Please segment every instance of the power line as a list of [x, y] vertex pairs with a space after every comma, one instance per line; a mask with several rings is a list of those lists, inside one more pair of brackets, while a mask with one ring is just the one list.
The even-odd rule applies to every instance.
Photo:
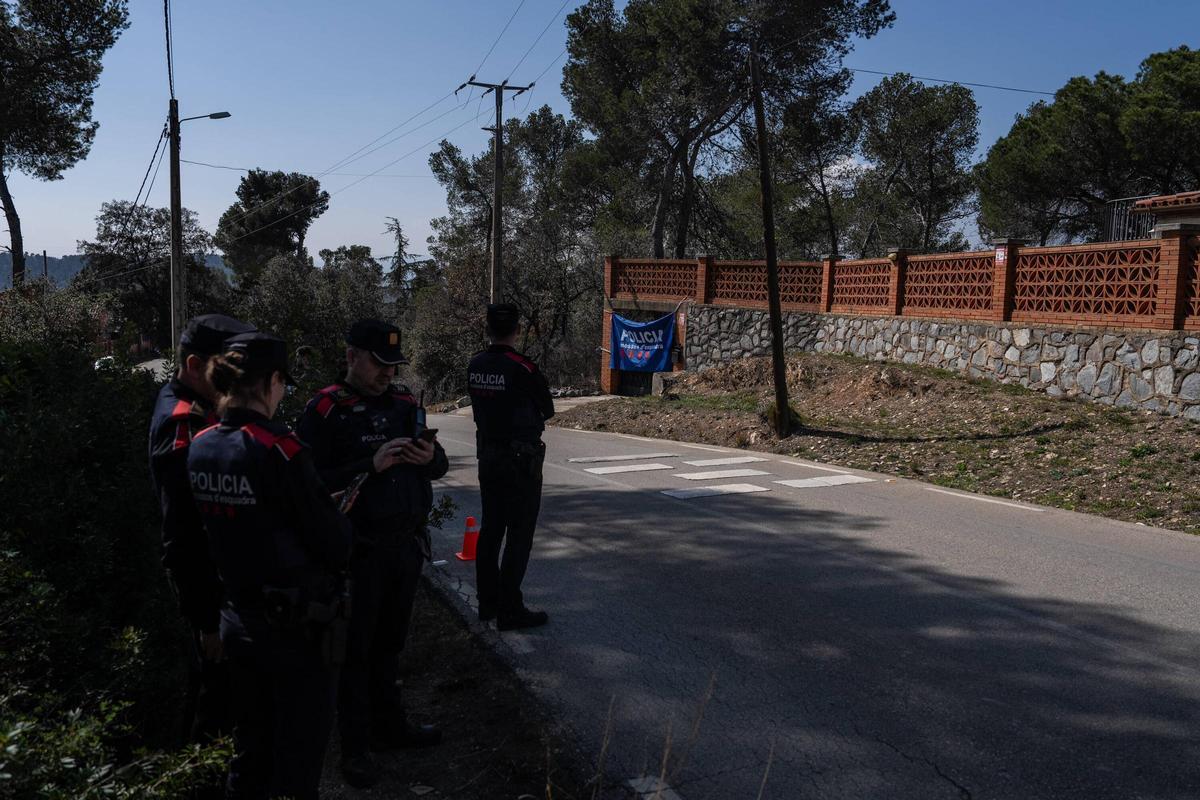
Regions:
[[[262, 167], [248, 168], [197, 161], [185, 159], [180, 159], [181, 163], [184, 163], [218, 169], [234, 171], [248, 172]], [[376, 175], [370, 175], [370, 177], [411, 178], [432, 178], [435, 176], [422, 174], [392, 174], [383, 173]], [[357, 177], [364, 177], [368, 175], [361, 173], [330, 172], [325, 175]]]
[[[1054, 96], [1054, 92], [1035, 90], [998, 85], [971, 82], [947, 79], [908, 75], [916, 80], [955, 84], [972, 87], [993, 89], [1023, 93]], [[909, 73], [890, 72], [846, 67], [853, 72], [893, 77], [897, 75]]]
[[364, 150], [390, 133], [397, 130], [443, 102], [449, 97], [454, 96], [452, 91], [441, 98], [410, 117], [403, 122], [356, 151], [334, 163], [332, 166], [306, 181], [300, 181], [290, 188], [251, 207], [236, 217], [230, 220], [228, 224], [234, 224], [271, 205], [291, 194], [333, 173], [336, 169], [356, 162], [402, 139], [463, 107], [458, 105], [410, 130], [366, 152]]
[[143, 205], [147, 204], [163, 159], [167, 151], [167, 148], [163, 148], [158, 158], [158, 162], [155, 167], [153, 175], [151, 178], [149, 187], [146, 191], [146, 195], [143, 199]]
[[492, 53], [499, 42], [524, 4], [525, 0], [521, 0], [504, 26], [479, 64], [474, 70], [469, 80], [473, 80]]
[[[479, 119], [482, 114], [478, 114], [473, 117], [469, 118], [442, 134], [384, 165], [374, 172], [364, 176], [334, 191], [329, 193], [329, 198], [333, 196], [347, 190], [369, 178], [374, 176], [404, 159], [421, 151], [463, 127]], [[275, 225], [291, 217], [316, 207], [324, 200], [305, 206], [277, 219], [256, 228], [230, 240], [230, 243], [238, 241]]]
[[556, 21], [570, 0], [565, 0], [523, 55], [516, 65], [511, 71], [506, 81], [510, 80], [554, 22]]
[[175, 98], [173, 78], [173, 59], [172, 55], [173, 47], [173, 41], [170, 8], [170, 0], [164, 0], [164, 19], [167, 65], [167, 69], [170, 95], [171, 99]]
[[562, 57], [562, 56], [567, 54], [568, 49], [564, 48], [548, 65], [530, 84], [534, 84], [544, 76]]

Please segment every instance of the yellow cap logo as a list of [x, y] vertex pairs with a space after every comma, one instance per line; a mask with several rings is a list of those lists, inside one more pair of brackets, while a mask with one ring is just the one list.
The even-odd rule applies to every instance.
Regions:
[[399, 337], [397, 333], [393, 332], [388, 335], [388, 342], [389, 346], [393, 346], [398, 345], [398, 341]]

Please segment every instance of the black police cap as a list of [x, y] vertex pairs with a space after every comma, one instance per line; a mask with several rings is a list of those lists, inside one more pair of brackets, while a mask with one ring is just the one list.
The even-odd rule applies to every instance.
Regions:
[[376, 360], [382, 364], [390, 366], [410, 363], [401, 351], [401, 331], [396, 325], [374, 319], [364, 319], [353, 323], [346, 336], [346, 343], [357, 348], [369, 351]]
[[226, 342], [232, 336], [256, 331], [254, 326], [222, 314], [205, 314], [194, 318], [187, 324], [180, 337], [181, 346], [199, 355], [212, 356], [224, 351]]
[[502, 337], [510, 334], [517, 329], [520, 317], [519, 310], [515, 304], [509, 303], [488, 304], [486, 317], [488, 329], [495, 335]]
[[243, 353], [245, 360], [242, 365], [246, 370], [263, 371], [281, 371], [287, 385], [296, 385], [288, 370], [288, 351], [285, 341], [267, 332], [255, 331], [232, 336], [226, 341], [226, 350]]

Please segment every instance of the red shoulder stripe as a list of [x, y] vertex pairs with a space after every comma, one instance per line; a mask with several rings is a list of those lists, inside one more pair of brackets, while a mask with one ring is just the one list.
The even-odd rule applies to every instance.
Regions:
[[523, 356], [513, 351], [507, 351], [504, 355], [524, 367], [528, 372], [532, 373], [535, 371], [535, 367], [533, 363]]
[[215, 423], [210, 425], [199, 431], [194, 435], [193, 440], [197, 439], [202, 436], [216, 428], [219, 427], [219, 424]]
[[171, 412], [170, 417], [175, 418], [184, 417], [190, 414], [193, 404], [192, 402], [184, 400], [178, 400]]
[[258, 425], [253, 423], [243, 426], [242, 430], [254, 440], [266, 448], [277, 448], [285, 460], [289, 460], [301, 451], [302, 446], [291, 432], [283, 434], [274, 434]]
[[177, 422], [175, 439], [173, 449], [177, 450], [187, 448], [191, 441], [191, 435], [190, 426], [186, 419], [182, 419]]
[[315, 399], [315, 410], [323, 417], [327, 417], [330, 412], [334, 407], [335, 403], [331, 397], [327, 394], [319, 393]]

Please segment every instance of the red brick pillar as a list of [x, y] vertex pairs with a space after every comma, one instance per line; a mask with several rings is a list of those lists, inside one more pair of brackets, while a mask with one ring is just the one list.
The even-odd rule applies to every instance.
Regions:
[[1164, 329], [1182, 329], [1186, 312], [1186, 281], [1189, 271], [1188, 259], [1190, 255], [1189, 238], [1200, 231], [1200, 224], [1171, 222], [1156, 224], [1154, 231], [1160, 242], [1156, 313], [1153, 327]]
[[891, 265], [888, 303], [889, 313], [894, 316], [898, 316], [902, 314], [904, 299], [904, 287], [907, 265], [907, 251], [902, 248], [893, 248], [888, 251], [887, 257]]
[[829, 313], [833, 302], [833, 272], [837, 258], [836, 254], [827, 255], [822, 258], [822, 277], [820, 311], [823, 313]]
[[1023, 240], [1008, 238], [994, 240], [994, 263], [991, 319], [998, 321], [1011, 321], [1015, 294], [1016, 265], [1020, 249], [1024, 244]]
[[616, 293], [617, 279], [619, 268], [619, 255], [605, 257], [603, 288], [605, 296], [601, 330], [599, 355], [600, 359], [600, 392], [607, 394], [614, 394], [620, 389], [620, 371], [610, 368], [610, 360], [612, 319], [611, 302]]
[[697, 267], [695, 291], [694, 295], [697, 303], [708, 304], [711, 300], [711, 278], [713, 266], [713, 260], [711, 256], [700, 254], [697, 258]]
[[620, 371], [610, 367], [611, 358], [610, 349], [611, 351], [612, 310], [605, 308], [602, 315], [602, 328], [600, 340], [600, 391], [604, 394], [614, 394], [620, 389]]

